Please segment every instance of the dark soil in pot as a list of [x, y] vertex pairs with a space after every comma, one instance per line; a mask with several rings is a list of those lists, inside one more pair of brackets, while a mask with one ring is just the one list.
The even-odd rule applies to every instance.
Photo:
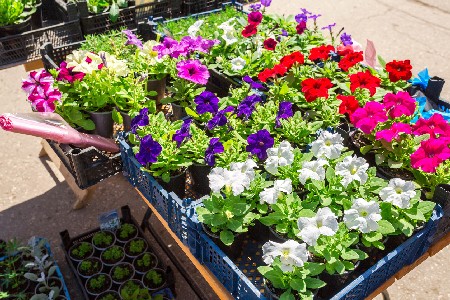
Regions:
[[234, 243], [229, 246], [225, 245], [220, 239], [220, 238], [219, 234], [213, 233], [207, 226], [202, 223], [202, 227], [204, 231], [209, 237], [230, 259], [235, 260], [241, 255], [243, 247], [243, 243], [245, 239], [245, 235], [241, 233], [242, 234], [234, 234]]
[[101, 273], [93, 276], [87, 280], [85, 285], [86, 289], [87, 292], [92, 295], [98, 295], [110, 289], [112, 284], [112, 281], [108, 274], [102, 273]]
[[289, 240], [288, 236], [277, 232], [274, 225], [268, 227], [269, 233], [269, 240], [272, 241], [279, 243], [283, 243]]
[[91, 256], [94, 252], [94, 248], [91, 243], [86, 242], [82, 242], [76, 244], [71, 247], [69, 251], [69, 255], [72, 259], [73, 260], [78, 262], [87, 258]]
[[269, 236], [270, 236], [269, 227], [262, 224], [259, 220], [255, 220], [255, 225], [250, 227], [249, 230], [249, 234], [252, 239], [262, 242], [266, 242], [270, 239]]
[[199, 165], [195, 164], [190, 166], [188, 168], [192, 181], [191, 189], [196, 193], [197, 198], [200, 198], [205, 195], [209, 195], [211, 191], [210, 187], [209, 186], [209, 180], [207, 176], [208, 176], [212, 168], [213, 167], [211, 167], [207, 165]]
[[165, 271], [161, 269], [156, 268], [149, 271], [144, 275], [142, 280], [144, 284], [147, 288], [151, 290], [155, 290], [159, 289], [165, 285], [166, 281], [166, 273]]
[[115, 265], [112, 269], [111, 267], [110, 275], [113, 281], [116, 283], [120, 284], [132, 278], [134, 278], [133, 277], [135, 273], [134, 268], [131, 264], [123, 262], [122, 263]]
[[161, 186], [168, 192], [173, 192], [182, 200], [185, 196], [186, 173], [186, 169], [178, 174], [171, 177], [170, 178], [169, 182], [165, 182], [160, 178], [156, 178], [156, 179]]
[[408, 181], [414, 180], [414, 175], [408, 170], [407, 170], [400, 168], [396, 168], [394, 169], [384, 165], [378, 165], [376, 166], [377, 172], [377, 176], [384, 178], [388, 180], [392, 179], [393, 178], [399, 178]]
[[127, 243], [124, 248], [127, 256], [133, 258], [143, 253], [147, 250], [148, 246], [147, 242], [144, 239], [140, 238], [135, 238]]
[[137, 273], [143, 274], [150, 270], [150, 269], [155, 268], [158, 264], [158, 260], [156, 256], [152, 253], [148, 252], [145, 252], [134, 259], [133, 264], [134, 267]]
[[362, 132], [358, 130], [354, 130], [349, 133], [349, 149], [354, 151], [354, 153], [358, 156], [365, 158], [369, 164], [369, 165], [374, 166], [375, 164], [375, 155], [369, 151], [368, 153], [364, 154], [361, 153], [360, 148], [364, 146], [372, 144], [372, 142], [365, 137], [363, 132]]
[[132, 239], [136, 237], [138, 233], [138, 229], [133, 224], [127, 223], [125, 223], [121, 225], [121, 226], [116, 232], [116, 237], [119, 242], [125, 243]]
[[125, 253], [122, 247], [115, 245], [113, 246], [108, 248], [101, 253], [101, 259], [103, 263], [107, 266], [111, 266], [122, 261], [125, 257]]
[[96, 274], [101, 272], [103, 268], [103, 264], [102, 264], [101, 260], [95, 257], [91, 257], [89, 258], [84, 260], [78, 265], [77, 270], [80, 275], [85, 278], [88, 278]]

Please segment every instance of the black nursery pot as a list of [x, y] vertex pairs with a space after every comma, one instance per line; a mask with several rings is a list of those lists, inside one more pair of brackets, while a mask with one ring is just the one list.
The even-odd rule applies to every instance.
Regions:
[[[95, 257], [91, 257], [87, 259], [82, 261], [79, 265], [78, 263], [77, 271], [80, 276], [84, 278], [89, 278], [92, 276], [101, 272], [103, 268], [103, 264], [100, 259], [99, 259]], [[93, 265], [93, 267], [91, 269], [87, 270], [82, 270], [82, 268], [81, 267], [84, 261], [88, 261], [92, 263]]]
[[165, 182], [160, 178], [156, 178], [159, 184], [168, 192], [173, 192], [181, 199], [183, 199], [185, 195], [186, 172], [186, 170], [185, 169], [184, 171], [177, 175], [170, 177], [170, 178], [169, 182]]
[[155, 80], [149, 79], [147, 82], [147, 91], [153, 91], [157, 92], [157, 96], [151, 96], [148, 98], [155, 100], [158, 107], [161, 103], [161, 99], [164, 97], [166, 88], [166, 77], [165, 77], [161, 79], [153, 79]]
[[414, 176], [410, 171], [403, 169], [399, 168], [395, 169], [390, 168], [387, 166], [381, 165], [377, 165], [376, 168], [377, 172], [377, 176], [380, 177], [384, 178], [388, 180], [395, 178], [399, 178], [408, 181], [414, 180]]
[[31, 16], [31, 21], [33, 29], [37, 29], [42, 28], [42, 2], [39, 0], [37, 1], [36, 2], [36, 12], [32, 15]]
[[192, 190], [197, 194], [198, 198], [200, 198], [205, 195], [209, 195], [211, 191], [210, 187], [209, 186], [209, 180], [207, 176], [208, 176], [212, 168], [213, 167], [211, 167], [207, 165], [200, 165], [194, 164], [196, 165], [190, 165], [188, 169], [190, 173], [192, 181]]
[[269, 240], [272, 241], [279, 243], [283, 243], [289, 240], [288, 238], [280, 234], [273, 228], [275, 226], [270, 226], [268, 227], [269, 235]]
[[[135, 258], [133, 262], [133, 266], [136, 272], [137, 273], [142, 275], [144, 274], [151, 269], [155, 268], [158, 264], [158, 260], [157, 258], [153, 253], [149, 252], [145, 252]], [[149, 266], [142, 265], [142, 260], [145, 255], [149, 255], [151, 258]], [[141, 264], [139, 263], [141, 260]]]
[[119, 111], [120, 115], [121, 114], [123, 121], [123, 130], [126, 131], [130, 131], [131, 129], [131, 123], [132, 119], [128, 113], [127, 112]]
[[170, 118], [171, 121], [174, 121], [183, 119], [183, 118], [188, 116], [186, 112], [185, 107], [175, 104], [171, 103], [172, 109], [172, 114]]
[[113, 134], [113, 128], [114, 122], [112, 116], [112, 111], [102, 112], [98, 112], [88, 111], [88, 113], [91, 119], [94, 123], [95, 125], [95, 129], [93, 130], [93, 134], [96, 134], [106, 138], [111, 138]]
[[17, 24], [13, 24], [0, 27], [0, 37], [2, 37], [19, 34], [31, 30], [31, 17], [26, 18], [22, 23]]
[[255, 220], [255, 225], [249, 228], [249, 235], [254, 239], [261, 242], [267, 242], [268, 240], [272, 240], [270, 238], [270, 234], [269, 227], [262, 224], [259, 220]]
[[[143, 276], [142, 280], [145, 286], [150, 290], [157, 290], [164, 286], [166, 283], [167, 282], [166, 273], [164, 270], [157, 268], [153, 268], [155, 269], [150, 270]], [[161, 276], [161, 282], [157, 284], [156, 284], [153, 282], [148, 278], [147, 277], [151, 272], [155, 272], [159, 275]]]
[[[100, 273], [93, 276], [87, 280], [85, 286], [86, 290], [90, 295], [95, 296], [96, 296], [110, 289], [112, 285], [112, 281], [109, 275], [104, 273]], [[101, 276], [105, 276], [105, 281], [103, 285], [102, 286], [97, 288], [93, 288], [90, 286], [90, 282], [100, 277]]]
[[235, 234], [234, 236], [235, 238], [233, 244], [229, 246], [225, 245], [220, 239], [220, 236], [212, 232], [211, 231], [207, 226], [202, 223], [202, 227], [204, 231], [219, 248], [232, 260], [234, 260], [238, 258], [241, 254], [243, 247], [243, 243], [245, 239], [245, 235], [243, 234]]

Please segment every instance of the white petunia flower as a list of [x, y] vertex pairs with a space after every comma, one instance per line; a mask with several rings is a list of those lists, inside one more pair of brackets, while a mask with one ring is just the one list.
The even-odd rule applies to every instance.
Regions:
[[232, 67], [230, 68], [234, 71], [238, 71], [242, 70], [245, 66], [246, 64], [246, 62], [243, 58], [239, 57], [238, 57], [231, 60]]
[[344, 210], [344, 222], [349, 229], [357, 229], [363, 233], [368, 233], [377, 230], [379, 226], [377, 222], [382, 219], [380, 212], [380, 208], [378, 203], [374, 201], [369, 202], [361, 198], [359, 198], [354, 200], [352, 207], [348, 210]]
[[284, 166], [291, 165], [294, 160], [294, 156], [293, 149], [288, 141], [282, 141], [278, 147], [272, 148], [267, 149], [267, 153], [268, 157], [265, 163], [265, 168], [268, 172], [272, 174], [277, 174], [279, 166]]
[[200, 29], [200, 26], [203, 24], [204, 20], [198, 20], [192, 25], [188, 28], [188, 33], [190, 37], [195, 38], [197, 33]]
[[308, 259], [309, 253], [305, 243], [301, 244], [293, 240], [289, 240], [283, 243], [278, 243], [271, 241], [266, 242], [262, 247], [263, 251], [263, 259], [266, 264], [271, 265], [276, 257], [279, 257], [281, 262], [281, 270], [284, 272], [289, 272], [293, 271], [294, 266], [298, 267], [302, 267]]
[[292, 193], [292, 182], [290, 178], [283, 180], [277, 180], [274, 182], [274, 186], [270, 188], [265, 188], [260, 194], [260, 203], [262, 204], [265, 202], [269, 204], [275, 204], [277, 201], [279, 197], [282, 192], [289, 194]]
[[223, 35], [221, 36], [227, 45], [231, 45], [237, 42], [238, 40], [236, 36], [236, 32], [234, 31], [225, 31]]
[[252, 159], [248, 159], [246, 162], [236, 163], [232, 163], [229, 170], [219, 167], [213, 168], [208, 176], [209, 180], [209, 184], [212, 191], [218, 193], [224, 187], [231, 190], [235, 196], [239, 195], [246, 189], [250, 187], [251, 182], [255, 176], [255, 171], [253, 170], [257, 165]]
[[338, 229], [338, 224], [336, 215], [332, 212], [330, 208], [326, 207], [318, 209], [316, 216], [311, 218], [305, 217], [300, 217], [297, 222], [298, 228], [300, 231], [298, 236], [309, 245], [314, 246], [316, 245], [317, 240], [321, 235], [330, 236], [334, 236]]
[[247, 159], [245, 162], [235, 163], [231, 163], [230, 166], [230, 170], [233, 171], [238, 171], [245, 174], [249, 179], [251, 181], [254, 179], [255, 175], [255, 173], [254, 168], [258, 166], [257, 165], [255, 161], [251, 159]]
[[102, 59], [97, 55], [88, 51], [84, 50], [75, 50], [66, 57], [67, 67], [68, 68], [74, 67], [73, 72], [82, 72], [86, 74], [90, 74], [94, 71], [98, 70], [98, 66], [102, 63]]
[[410, 201], [416, 194], [414, 183], [410, 181], [406, 181], [399, 178], [394, 178], [389, 181], [388, 187], [383, 188], [380, 192], [380, 196], [383, 201], [391, 203], [399, 208], [406, 209], [410, 207]]
[[235, 29], [232, 23], [234, 23], [235, 17], [234, 17], [232, 18], [231, 18], [227, 21], [224, 22], [218, 26], [218, 28], [223, 30], [224, 31], [234, 31]]
[[106, 52], [101, 51], [100, 53], [99, 51], [99, 56], [102, 57], [104, 56], [106, 63], [105, 67], [107, 67], [108, 71], [109, 71], [117, 76], [127, 76], [129, 71], [128, 67], [125, 61], [117, 59], [115, 56], [110, 54]]
[[364, 158], [353, 156], [346, 156], [344, 160], [336, 165], [336, 174], [343, 177], [341, 181], [342, 185], [346, 187], [353, 181], [357, 181], [363, 184], [367, 181], [368, 177], [367, 172], [369, 165]]
[[324, 166], [328, 164], [327, 160], [320, 158], [317, 160], [303, 163], [302, 168], [302, 169], [298, 171], [299, 173], [299, 179], [302, 184], [305, 184], [308, 179], [321, 180], [325, 180], [326, 171], [325, 170]]
[[148, 63], [149, 65], [153, 65], [158, 62], [162, 62], [163, 60], [162, 58], [158, 58], [158, 52], [153, 50], [154, 46], [160, 45], [160, 43], [151, 39], [143, 44], [143, 49], [139, 50], [139, 55], [143, 56], [149, 59]]
[[312, 142], [311, 147], [311, 151], [317, 158], [324, 157], [330, 159], [334, 159], [339, 158], [344, 147], [343, 140], [342, 136], [338, 133], [333, 134], [333, 133], [323, 130], [320, 135], [316, 141]]

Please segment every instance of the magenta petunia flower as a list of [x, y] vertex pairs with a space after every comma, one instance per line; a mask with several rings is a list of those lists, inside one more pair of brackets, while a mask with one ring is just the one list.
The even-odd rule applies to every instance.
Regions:
[[411, 166], [416, 169], [420, 169], [424, 172], [428, 173], [432, 173], [436, 172], [436, 168], [444, 161], [450, 158], [450, 150], [448, 146], [448, 139], [437, 139], [431, 138], [427, 140], [422, 142], [421, 141], [421, 146], [410, 156], [411, 160]]
[[206, 66], [202, 65], [199, 60], [187, 60], [178, 62], [176, 67], [178, 71], [177, 75], [181, 78], [188, 80], [197, 84], [205, 85], [207, 83], [210, 76], [209, 72]]
[[376, 140], [382, 140], [382, 139], [388, 142], [392, 142], [393, 138], [398, 140], [399, 136], [401, 133], [410, 134], [412, 133], [411, 127], [409, 124], [401, 123], [397, 122], [399, 123], [393, 123], [391, 127], [391, 128], [379, 131], [376, 134]]
[[413, 127], [413, 133], [416, 135], [430, 134], [430, 137], [434, 138], [446, 136], [450, 136], [450, 124], [445, 120], [441, 114], [433, 114], [430, 119], [426, 120], [427, 119], [420, 118]]
[[410, 96], [408, 92], [398, 92], [397, 94], [389, 93], [384, 96], [383, 102], [391, 118], [397, 118], [403, 116], [409, 116], [413, 115], [416, 109], [416, 101]]
[[60, 68], [57, 69], [58, 73], [57, 80], [60, 81], [67, 81], [68, 83], [72, 83], [77, 80], [81, 81], [84, 77], [86, 74], [82, 72], [75, 72], [72, 70], [76, 67], [73, 67], [67, 68], [67, 64], [64, 60], [60, 65]]
[[39, 71], [34, 71], [30, 72], [27, 78], [23, 80], [22, 81], [22, 88], [27, 94], [28, 95], [35, 93], [35, 92], [40, 93], [52, 87], [54, 80], [50, 73], [49, 73], [45, 70], [41, 70]]
[[48, 89], [40, 92], [36, 92], [32, 94], [27, 98], [31, 102], [32, 106], [36, 111], [41, 112], [53, 112], [55, 109], [55, 102], [61, 100], [61, 92], [55, 89], [51, 88]]
[[175, 40], [168, 37], [165, 37], [162, 43], [153, 47], [153, 50], [158, 52], [158, 58], [161, 58], [166, 55], [170, 55], [176, 50], [180, 50], [176, 47], [179, 47], [179, 43]]
[[371, 101], [366, 103], [366, 104], [363, 108], [359, 108], [352, 114], [351, 118], [353, 123], [355, 127], [360, 129], [366, 134], [370, 134], [380, 122], [384, 122], [388, 120], [384, 105], [374, 101]]

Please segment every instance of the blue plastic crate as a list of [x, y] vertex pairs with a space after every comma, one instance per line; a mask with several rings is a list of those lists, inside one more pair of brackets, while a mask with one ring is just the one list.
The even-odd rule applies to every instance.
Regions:
[[150, 203], [155, 207], [158, 212], [168, 224], [170, 228], [183, 243], [187, 245], [188, 243], [189, 228], [187, 226], [188, 215], [193, 215], [195, 206], [201, 201], [193, 201], [189, 198], [185, 199], [181, 199], [173, 192], [169, 193], [147, 172], [141, 170], [142, 166], [137, 160], [130, 146], [126, 141], [124, 133], [120, 133], [119, 140], [121, 155], [123, 163], [123, 173], [130, 183], [141, 192]]
[[[262, 244], [250, 239], [247, 240], [247, 244], [243, 248], [243, 252], [240, 258], [237, 259], [236, 263], [232, 262], [204, 232], [194, 214], [188, 223], [189, 227], [195, 228], [198, 234], [189, 236], [196, 239], [195, 243], [190, 244], [197, 246], [196, 258], [210, 269], [217, 278], [236, 299], [265, 299], [263, 287], [262, 278], [256, 269], [260, 265], [264, 265], [261, 258], [262, 254], [261, 248]], [[423, 229], [415, 234], [402, 244], [392, 251], [335, 295], [332, 299], [363, 299], [369, 295], [385, 282], [393, 276], [405, 266], [410, 265], [427, 251], [431, 243], [432, 238], [439, 222], [443, 215], [441, 207], [437, 205], [429, 222], [425, 225]]]
[[[60, 269], [58, 265], [54, 259], [50, 246], [50, 245], [47, 240], [47, 242], [44, 245], [44, 246], [47, 250], [49, 256], [53, 258], [53, 265], [57, 267], [56, 270], [57, 277], [59, 278], [62, 284], [64, 295], [67, 299], [67, 300], [71, 300], [64, 278]], [[38, 243], [45, 238], [37, 237], [36, 238], [36, 243]], [[2, 256], [4, 257], [0, 257], [0, 262], [6, 259], [9, 256]]]

